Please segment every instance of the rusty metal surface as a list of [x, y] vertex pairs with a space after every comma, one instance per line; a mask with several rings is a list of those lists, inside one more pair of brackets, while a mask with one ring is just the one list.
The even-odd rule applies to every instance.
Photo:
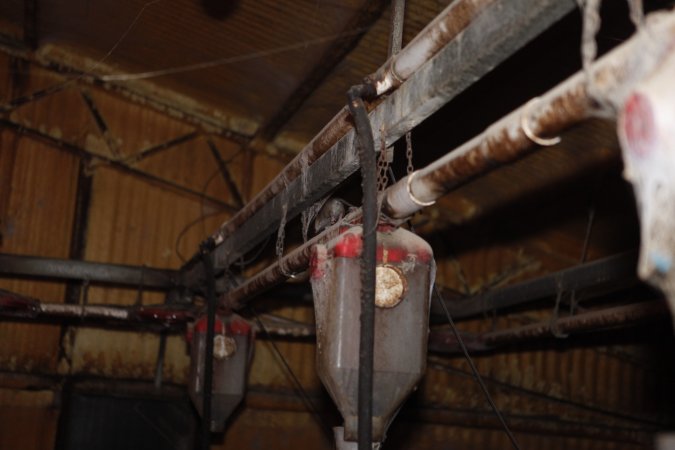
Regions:
[[[560, 337], [588, 332], [596, 332], [614, 328], [626, 328], [667, 318], [668, 306], [661, 300], [657, 300], [585, 312], [570, 316], [560, 317], [518, 327], [494, 331], [477, 335], [471, 334], [464, 334], [463, 339], [471, 352], [492, 351], [499, 347], [516, 345], [522, 342], [534, 342], [549, 338]], [[455, 337], [451, 333], [438, 331], [430, 334], [430, 350], [441, 353], [459, 353], [461, 349]]]
[[[399, 218], [407, 216], [423, 207], [423, 203], [432, 202], [456, 187], [499, 166], [515, 160], [533, 149], [535, 142], [528, 135], [528, 130], [536, 136], [555, 136], [565, 129], [597, 112], [595, 104], [586, 91], [586, 74], [579, 72], [539, 98], [528, 103], [489, 127], [486, 131], [414, 174], [414, 179], [409, 176], [401, 180], [388, 192], [384, 210], [390, 216]], [[649, 23], [649, 31], [642, 31], [596, 62], [592, 71], [594, 85], [603, 97], [604, 101], [619, 105], [628, 89], [657, 66], [659, 62], [658, 55], [665, 55], [675, 40], [675, 15], [663, 13]], [[659, 39], [652, 39], [652, 34], [659, 34]]]
[[59, 416], [59, 412], [56, 393], [49, 390], [20, 390], [0, 389], [0, 448], [7, 449], [43, 450], [54, 448]]
[[631, 326], [651, 320], [662, 318], [667, 315], [667, 306], [662, 300], [609, 308], [605, 310], [593, 311], [542, 323], [528, 325], [511, 330], [497, 331], [483, 335], [482, 340], [489, 346], [495, 346], [509, 344], [531, 339], [554, 336], [555, 333], [566, 334], [578, 333], [621, 326]]
[[[35, 140], [5, 129], [0, 132], [2, 143], [0, 154], [0, 214], [2, 225], [1, 251], [64, 258], [68, 257], [79, 163], [73, 154], [61, 151], [55, 139], [62, 139], [91, 151], [91, 164], [88, 168], [92, 181], [91, 204], [84, 260], [141, 266], [178, 267], [177, 247], [184, 253], [196, 247], [207, 229], [214, 229], [228, 214], [196, 198], [184, 197], [111, 169], [99, 162], [111, 155], [78, 92], [67, 90], [18, 109], [12, 115], [13, 119], [54, 139]], [[153, 378], [158, 336], [118, 330], [62, 329], [58, 324], [14, 322], [0, 323], [0, 369], [42, 373], [95, 374], [104, 376]], [[127, 156], [186, 134], [191, 130], [185, 124], [94, 88], [90, 94], [113, 137], [119, 142], [122, 155]], [[214, 197], [227, 198], [227, 187], [218, 176], [205, 186], [205, 181], [217, 171], [206, 141], [196, 139], [148, 157], [137, 163], [139, 168], [150, 174], [184, 184]], [[139, 285], [127, 289], [90, 287], [87, 295], [78, 296], [68, 314], [90, 300], [132, 310], [153, 320], [164, 321], [150, 305], [164, 302], [164, 296], [150, 291], [139, 292]], [[58, 282], [2, 280], [2, 287], [52, 304], [64, 301], [64, 286]], [[184, 340], [178, 335], [168, 339], [164, 379], [168, 382], [185, 380], [187, 364]], [[18, 95], [55, 81], [36, 69], [1, 91], [3, 96]], [[227, 161], [236, 150], [236, 145], [214, 137]], [[51, 312], [65, 313], [64, 308], [52, 305]], [[235, 181], [241, 182], [241, 174], [236, 174]], [[2, 71], [0, 77], [7, 77], [8, 71]]]
[[[343, 224], [339, 223], [324, 231], [279, 259], [260, 272], [248, 278], [245, 282], [234, 289], [223, 294], [219, 299], [220, 306], [227, 309], [241, 309], [251, 297], [265, 291], [289, 278], [297, 272], [302, 272], [308, 267], [312, 252], [312, 247], [317, 244], [327, 242], [338, 234]], [[360, 216], [356, 213], [344, 218], [344, 222], [348, 222]]]
[[[296, 142], [307, 142], [335, 115], [336, 105], [343, 105], [345, 101], [344, 94], [354, 83], [361, 80], [364, 75], [376, 71], [387, 58], [389, 42], [391, 10], [390, 8], [362, 39], [357, 48], [344, 59], [343, 63], [337, 66], [326, 80], [312, 95], [291, 120], [275, 141], [276, 145], [282, 148], [290, 147]], [[405, 9], [403, 32], [403, 46], [411, 41], [450, 1], [409, 0]]]
[[[617, 424], [615, 417], [588, 412], [496, 387], [496, 400], [507, 412], [519, 415], [519, 438], [524, 448], [579, 449], [644, 448], [627, 429], [658, 421], [667, 425], [672, 377], [661, 369], [671, 357], [662, 341], [657, 345], [616, 345], [548, 351], [525, 351], [515, 354], [476, 358], [481, 372], [518, 387], [608, 411], [624, 413], [634, 418]], [[213, 207], [135, 181], [101, 166], [94, 173], [94, 201], [87, 259], [125, 264], [147, 264], [163, 267], [177, 267], [178, 259], [172, 254], [176, 236], [185, 225]], [[2, 220], [5, 251], [47, 254], [66, 258], [68, 246], [46, 237], [69, 236], [70, 227], [60, 224], [73, 193], [60, 181], [76, 179], [77, 163], [39, 143], [28, 142], [5, 130], [0, 155], [0, 210], [13, 210], [14, 235], [8, 235], [4, 215]], [[444, 448], [451, 444], [466, 448], [502, 449], [508, 444], [487, 414], [475, 420], [465, 412], [473, 409], [485, 413], [473, 380], [431, 368], [419, 395], [432, 405], [462, 408], [444, 412], [428, 411], [399, 422], [387, 446], [393, 448]], [[478, 241], [460, 257], [472, 289], [498, 279], [506, 268], [513, 278], [555, 270], [576, 262], [585, 224], [584, 217], [570, 226], [559, 221], [530, 238], [498, 243]], [[154, 335], [84, 328], [72, 340], [63, 339], [72, 364], [61, 368], [63, 374], [90, 374], [102, 377], [153, 379], [158, 343]], [[291, 391], [273, 399], [257, 394], [251, 398], [252, 409], [246, 409], [219, 445], [226, 448], [268, 447], [271, 441], [287, 448], [332, 448], [323, 440], [314, 420]], [[15, 323], [0, 325], [1, 369], [54, 373], [56, 369], [52, 357], [58, 353], [58, 327]], [[216, 169], [206, 146], [174, 148], [140, 162], [153, 173], [190, 184], [197, 191]], [[171, 121], [155, 117], [151, 111], [125, 109], [124, 103], [102, 98], [99, 106], [127, 120], [119, 120], [118, 133], [131, 150], [146, 148], [153, 142], [143, 143], [144, 130], [164, 139], [185, 132]], [[38, 410], [0, 407], [0, 448], [31, 448], [32, 440], [17, 439], [5, 430], [26, 430], [25, 436], [48, 440], [49, 432], [38, 427], [56, 426], [56, 411], [41, 403]], [[258, 392], [277, 387], [291, 388], [291, 383], [265, 340], [257, 343], [251, 378]], [[312, 362], [316, 351], [311, 342], [290, 340], [277, 345], [305, 387], [312, 393], [320, 389]], [[62, 107], [73, 113], [73, 122], [85, 121], [71, 95], [35, 105], [40, 118], [25, 110], [21, 120], [51, 132], [57, 117], [63, 120]], [[177, 336], [168, 343], [165, 379], [170, 382], [185, 383], [187, 362], [183, 338]], [[617, 248], [596, 243], [606, 235], [611, 235], [616, 247], [627, 238], [613, 228], [623, 225], [610, 217], [599, 222], [593, 236], [590, 254], [599, 257]], [[6, 288], [58, 303], [64, 292], [59, 284], [11, 282]], [[223, 216], [191, 228], [179, 246], [185, 254], [195, 249], [203, 236], [224, 220]], [[137, 289], [92, 292], [91, 299], [130, 306], [137, 302]], [[528, 423], [548, 433], [551, 424], [539, 425], [539, 419], [563, 417], [568, 423], [565, 436], [527, 432]], [[259, 189], [277, 173], [277, 165], [264, 158], [257, 159], [254, 185]], [[311, 309], [279, 304], [280, 314], [307, 323], [311, 321]], [[227, 197], [227, 186], [218, 178], [208, 188], [209, 195]], [[453, 287], [459, 289], [451, 262], [445, 262], [440, 271]], [[466, 330], [482, 332], [489, 321], [465, 323]], [[78, 126], [57, 123], [66, 136], [77, 136]], [[599, 423], [611, 427], [625, 442], [611, 442], [607, 428], [597, 429]], [[519, 326], [518, 318], [499, 318], [498, 325]], [[144, 292], [141, 300], [146, 304], [162, 300]], [[14, 164], [20, 176], [6, 177], [6, 168]], [[17, 138], [22, 153], [7, 152]], [[138, 127], [140, 113], [147, 114], [149, 120]], [[642, 443], [650, 437], [640, 432], [637, 440]], [[40, 443], [33, 448], [52, 448], [50, 443]], [[235, 180], [244, 171], [234, 170]], [[294, 412], [283, 412], [292, 403]], [[602, 440], [592, 438], [593, 429]], [[547, 318], [548, 309], [538, 319]], [[0, 96], [9, 92], [0, 88]]]
[[[0, 134], [0, 171], [3, 175], [0, 181], [0, 250], [4, 252], [23, 253], [38, 253], [52, 257], [68, 257], [72, 212], [74, 208], [74, 197], [77, 174], [77, 162], [73, 157], [2, 130]], [[52, 325], [34, 324], [0, 323], [0, 367], [33, 370], [54, 370], [57, 364], [59, 341], [59, 328]], [[64, 287], [55, 282], [2, 279], [0, 283], [1, 288], [33, 297], [50, 299], [55, 302], [63, 301]]]
[[[569, 3], [549, 2], [532, 4], [526, 0], [509, 10], [508, 22], [503, 23], [494, 21], [498, 11], [482, 15], [471, 27], [471, 34], [452, 41], [434, 56], [434, 63], [423, 66], [405, 86], [378, 105], [370, 115], [374, 128], [383, 127], [387, 132], [382, 134], [387, 146], [472, 84], [472, 81], [491, 70], [513, 52], [520, 48], [569, 10]], [[265, 235], [271, 233], [281, 220], [282, 215], [288, 219], [297, 215], [300, 209], [308, 206], [326, 193], [328, 187], [339, 184], [357, 169], [352, 143], [354, 134], [350, 131], [331, 148], [318, 149], [323, 156], [308, 170], [300, 170], [309, 164], [307, 158], [312, 142], [290, 163], [288, 167], [259, 194], [260, 206], [256, 199], [237, 214], [247, 222], [246, 232], [240, 224], [231, 233], [225, 232], [229, 226], [226, 222], [211, 238], [217, 246], [214, 253], [216, 268], [225, 268], [244, 251], [249, 249]], [[460, 62], [454, 57], [457, 51], [477, 53], [482, 55], [477, 64]], [[334, 128], [343, 129], [338, 120], [345, 113], [344, 109], [315, 138], [316, 142], [328, 130]], [[201, 279], [201, 267], [197, 264], [186, 267], [187, 279]], [[485, 35], [482, 27], [490, 25], [489, 33], [493, 38], [489, 47], [484, 46]], [[299, 170], [305, 175], [289, 180], [288, 173], [295, 173]], [[457, 82], [445, 76], [446, 71], [453, 72]], [[283, 205], [290, 203], [292, 211], [284, 213]], [[309, 176], [309, 171], [324, 172], [319, 175]], [[246, 236], [247, 231], [254, 236]], [[282, 193], [284, 187], [288, 193]]]
[[[310, 98], [311, 110], [320, 104], [321, 114], [307, 114], [291, 128], [302, 128], [302, 137], [277, 139], [277, 147], [298, 150], [325, 124], [344, 102], [342, 93], [353, 83], [374, 70], [386, 59], [388, 15], [386, 11], [368, 33], [364, 18], [379, 2], [352, 0], [348, 2], [306, 2], [232, 2], [224, 8], [222, 16], [214, 17], [198, 5], [182, 0], [168, 11], [150, 3], [130, 28], [131, 23], [146, 3], [138, 1], [120, 5], [106, 1], [85, 19], [76, 2], [67, 2], [59, 7], [40, 8], [39, 19], [48, 23], [40, 26], [40, 57], [54, 65], [75, 68], [85, 72], [96, 66], [99, 72], [115, 74], [167, 68], [222, 58], [244, 56], [297, 44], [299, 49], [256, 57], [233, 64], [140, 82], [130, 81], [100, 83], [147, 103], [170, 109], [175, 116], [185, 116], [184, 111], [195, 110], [194, 118], [215, 130], [226, 128], [251, 136], [260, 123], [270, 119], [284, 99], [297, 90], [310, 72], [320, 70], [321, 56], [332, 44], [330, 37], [346, 32], [342, 40], [351, 40], [364, 33], [365, 42], [347, 55], [346, 62], [337, 66], [323, 85], [332, 85]], [[409, 42], [449, 1], [415, 0], [406, 13], [405, 38]], [[14, 12], [11, 3], [0, 7], [0, 19], [8, 19], [7, 34], [11, 32], [11, 21], [23, 26], [23, 14]], [[96, 64], [128, 29], [128, 33], [102, 65]], [[176, 96], [167, 102], [169, 89], [189, 93], [191, 98]], [[104, 26], [92, 25], [102, 18]], [[182, 39], [175, 41], [175, 34], [182, 34]], [[164, 91], [159, 99], [155, 94], [160, 90]], [[252, 33], [246, 33], [248, 27], [254, 28]], [[159, 15], [161, 21], [152, 20]]]
[[382, 94], [399, 86], [417, 69], [451, 40], [458, 36], [475, 18], [494, 2], [494, 0], [460, 0], [453, 2], [421, 31], [403, 50], [389, 59], [376, 73], [369, 76], [369, 81], [375, 85], [378, 94]]
[[[499, 211], [503, 206], [525, 201], [533, 196], [544, 195], [557, 187], [573, 184], [581, 176], [607, 171], [620, 164], [620, 153], [616, 137], [614, 122], [603, 120], [590, 120], [582, 123], [562, 133], [562, 142], [556, 146], [543, 148], [526, 155], [521, 159], [496, 168], [485, 176], [475, 178], [451, 191], [437, 201], [437, 209], [442, 210], [442, 220], [459, 225], [484, 218]], [[512, 181], [519, 180], [518, 184]]]

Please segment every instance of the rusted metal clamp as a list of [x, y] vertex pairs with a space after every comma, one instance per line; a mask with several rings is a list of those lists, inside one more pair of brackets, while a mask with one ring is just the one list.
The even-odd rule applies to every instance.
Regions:
[[543, 138], [536, 135], [532, 130], [530, 126], [529, 114], [530, 108], [539, 101], [541, 97], [533, 97], [525, 106], [523, 112], [521, 116], [520, 122], [522, 130], [529, 140], [541, 146], [551, 146], [559, 144], [561, 142], [561, 138], [559, 136], [551, 138]]
[[413, 203], [417, 204], [416, 205], [424, 207], [433, 205], [436, 201], [434, 200], [426, 202], [422, 201], [415, 197], [412, 191], [412, 186], [411, 186], [414, 176], [419, 172], [415, 171], [410, 174], [407, 178], [407, 183], [406, 185], [408, 194]]

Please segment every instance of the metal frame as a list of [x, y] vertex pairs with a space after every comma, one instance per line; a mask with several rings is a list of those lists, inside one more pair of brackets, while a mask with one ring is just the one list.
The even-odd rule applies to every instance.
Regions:
[[75, 280], [141, 287], [145, 289], [170, 289], [178, 286], [179, 275], [177, 271], [140, 266], [121, 265], [44, 257], [6, 254], [0, 254], [0, 271], [1, 275], [40, 277], [58, 279]]
[[[393, 94], [383, 100], [370, 115], [373, 130], [385, 129], [385, 146], [391, 145], [399, 138], [456, 96], [574, 8], [576, 4], [570, 0], [508, 0], [500, 0], [491, 3], [464, 29], [456, 36], [445, 36], [450, 41]], [[217, 246], [212, 253], [215, 270], [224, 270], [278, 228], [283, 216], [288, 221], [329, 192], [357, 170], [359, 165], [354, 142], [354, 131], [343, 109], [288, 166], [260, 194], [241, 210], [212, 237]], [[188, 286], [199, 286], [205, 277], [203, 267], [196, 257], [183, 268]], [[375, 133], [376, 149], [380, 146], [380, 135]], [[461, 54], [473, 56], [470, 58], [457, 58]], [[336, 142], [332, 142], [344, 133]]]

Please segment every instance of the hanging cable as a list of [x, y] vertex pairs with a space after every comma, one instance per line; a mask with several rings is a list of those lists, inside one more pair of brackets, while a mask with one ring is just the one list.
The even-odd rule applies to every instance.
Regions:
[[371, 124], [363, 101], [364, 97], [375, 96], [373, 85], [356, 85], [348, 90], [348, 106], [354, 121], [358, 141], [362, 180], [363, 202], [363, 248], [361, 258], [361, 302], [358, 389], [358, 450], [372, 450], [372, 415], [373, 393], [374, 311], [376, 248], [377, 202], [377, 168], [375, 150]]
[[514, 449], [520, 450], [519, 444], [507, 424], [501, 412], [498, 408], [491, 396], [480, 374], [475, 365], [461, 336], [439, 291], [436, 284], [434, 284], [434, 292], [446, 316], [455, 337], [469, 365], [474, 376], [492, 409], [500, 422]]
[[[436, 284], [434, 283], [433, 289], [437, 299], [440, 303], [455, 337], [470, 367], [474, 377], [478, 383], [492, 409], [500, 422], [514, 449], [520, 450], [519, 444], [514, 436], [500, 411], [491, 396], [479, 372], [476, 367], [460, 334], [453, 320], [442, 296]], [[396, 178], [392, 170], [389, 174], [395, 184]], [[415, 228], [409, 220], [408, 225], [413, 233]]]
[[215, 276], [213, 263], [209, 254], [210, 245], [202, 245], [202, 260], [205, 268], [206, 280], [207, 324], [206, 337], [204, 369], [203, 397], [202, 408], [201, 446], [203, 450], [209, 450], [210, 446], [211, 426], [212, 389], [213, 381], [213, 364], [214, 336], [216, 308]]
[[325, 423], [309, 396], [304, 389], [299, 379], [293, 371], [287, 361], [281, 353], [255, 309], [251, 304], [249, 308], [254, 318], [260, 329], [268, 340], [274, 352], [295, 386], [296, 391], [307, 408], [309, 412], [313, 415], [330, 443], [333, 443], [333, 434], [330, 426]]

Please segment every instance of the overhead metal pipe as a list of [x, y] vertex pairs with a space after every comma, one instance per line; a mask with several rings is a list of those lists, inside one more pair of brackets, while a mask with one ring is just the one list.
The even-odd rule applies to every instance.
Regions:
[[552, 337], [561, 334], [572, 334], [624, 326], [633, 326], [644, 321], [661, 317], [667, 317], [668, 309], [665, 301], [661, 300], [652, 301], [604, 309], [551, 320], [544, 321], [511, 329], [491, 332], [482, 336], [482, 342], [489, 347], [494, 347], [508, 345], [520, 342]]
[[[598, 113], [598, 100], [602, 100], [603, 105], [611, 104], [616, 109], [622, 104], [631, 87], [654, 70], [675, 45], [675, 13], [653, 13], [643, 28], [632, 37], [592, 65], [590, 72], [592, 80], [587, 80], [585, 72], [579, 72], [542, 96], [534, 99], [505, 117], [471, 140], [430, 165], [407, 176], [387, 190], [383, 208], [385, 214], [393, 218], [405, 218], [431, 204], [439, 198], [464, 183], [497, 167], [513, 161], [525, 155], [537, 145], [553, 145], [556, 141], [541, 136], [555, 136], [572, 125]], [[593, 93], [603, 98], [591, 98], [587, 88], [590, 82], [594, 86]], [[616, 111], [602, 111], [605, 115]]]
[[76, 320], [80, 321], [125, 324], [138, 326], [147, 325], [159, 325], [163, 327], [168, 327], [182, 325], [194, 319], [197, 311], [194, 307], [163, 305], [121, 306], [117, 305], [80, 305], [46, 302], [30, 297], [3, 290], [0, 290], [0, 317], [32, 319], [59, 320]]
[[[452, 2], [411, 41], [404, 49], [389, 58], [377, 72], [367, 77], [367, 81], [375, 87], [377, 95], [381, 95], [399, 86], [406, 80], [420, 67], [448, 43], [457, 36], [481, 13], [496, 0], [459, 0]], [[394, 1], [394, 12], [403, 7]]]
[[[490, 351], [510, 345], [526, 342], [533, 342], [544, 339], [595, 331], [634, 326], [646, 322], [668, 317], [668, 308], [665, 300], [655, 300], [651, 301], [603, 309], [555, 319], [542, 321], [522, 326], [477, 335], [467, 334], [462, 338], [471, 352]], [[443, 353], [461, 353], [461, 348], [454, 335], [447, 332], [434, 331], [430, 334], [429, 351]]]
[[[369, 115], [374, 129], [385, 129], [384, 136], [374, 136], [378, 148], [380, 138], [384, 138], [385, 145], [391, 145], [404, 134], [433, 113], [538, 35], [575, 8], [575, 2], [566, 0], [495, 0], [490, 6], [416, 72], [394, 93], [382, 101]], [[238, 225], [234, 221], [232, 229], [221, 230], [212, 237], [217, 246], [211, 254], [217, 270], [228, 267], [279, 227], [283, 217], [288, 221], [320, 199], [358, 170], [358, 160], [354, 147], [354, 131], [344, 109], [303, 151], [290, 165], [296, 168], [287, 168], [263, 192], [276, 185], [267, 201], [254, 200], [246, 214], [253, 214]], [[204, 267], [196, 257], [182, 268], [189, 287], [200, 287], [204, 281]], [[471, 54], [473, 58], [457, 58], [462, 54]], [[327, 148], [323, 147], [326, 141], [334, 143]]]
[[[483, 133], [425, 168], [413, 173], [387, 189], [384, 194], [383, 213], [394, 218], [404, 218], [432, 203], [461, 184], [524, 155], [534, 146], [530, 137], [553, 135], [595, 113], [594, 102], [587, 94], [584, 74], [580, 72], [547, 93], [534, 103], [528, 103], [494, 124]], [[652, 71], [667, 52], [675, 46], [675, 12], [651, 14], [641, 31], [591, 66], [591, 71], [597, 90], [614, 103], [619, 103], [634, 84]], [[221, 305], [240, 308], [248, 299], [289, 278], [281, 267], [293, 267], [294, 271], [303, 271], [309, 263], [311, 245], [328, 240], [328, 229], [220, 298]], [[527, 119], [526, 132], [522, 128], [523, 116]], [[352, 215], [351, 221], [360, 216], [357, 212]], [[337, 228], [333, 227], [330, 232], [334, 233]]]
[[[80, 305], [48, 302], [0, 289], [0, 318], [11, 319], [41, 320], [54, 321], [73, 321], [84, 324], [125, 325], [132, 327], [145, 327], [149, 330], [163, 331], [168, 327], [179, 329], [186, 324], [195, 320], [201, 313], [201, 308], [193, 306], [181, 305], [147, 305], [131, 306], [92, 304]], [[313, 324], [300, 322], [269, 314], [260, 314], [260, 318], [268, 335], [285, 338], [300, 338], [315, 336], [315, 328]], [[256, 332], [261, 332], [256, 323], [252, 324]]]
[[6, 275], [38, 277], [77, 280], [134, 286], [152, 289], [169, 289], [177, 286], [179, 281], [179, 272], [173, 270], [161, 269], [149, 267], [90, 262], [84, 261], [11, 254], [0, 254], [0, 274]]
[[[242, 225], [277, 194], [285, 189], [288, 183], [296, 178], [353, 127], [349, 112], [344, 107], [277, 176], [244, 207], [240, 210], [211, 237], [217, 245], [229, 234]], [[459, 0], [454, 2], [438, 17], [433, 21], [407, 46], [394, 59], [399, 62], [394, 65], [395, 71], [388, 70], [390, 62], [386, 63], [377, 73], [396, 74], [406, 80], [412, 73], [435, 54], [462, 31], [480, 11], [495, 0]], [[377, 94], [383, 93], [378, 89]]]
[[312, 252], [312, 247], [317, 244], [324, 243], [337, 236], [341, 227], [350, 222], [360, 217], [360, 210], [345, 217], [343, 221], [325, 230], [302, 245], [292, 250], [285, 256], [279, 259], [260, 272], [252, 276], [239, 286], [223, 294], [219, 300], [219, 306], [227, 310], [237, 310], [243, 308], [249, 299], [279, 284], [298, 273], [303, 271], [308, 267]]

